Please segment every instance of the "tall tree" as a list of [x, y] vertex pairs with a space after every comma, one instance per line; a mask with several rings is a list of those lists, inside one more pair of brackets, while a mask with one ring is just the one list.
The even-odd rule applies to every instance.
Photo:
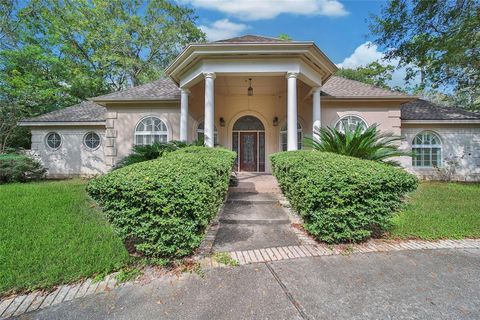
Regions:
[[196, 18], [192, 10], [165, 0], [77, 0], [73, 1], [35, 0], [20, 4], [14, 0], [5, 0], [0, 3], [0, 153], [7, 146], [28, 146], [24, 139], [24, 130], [15, 127], [16, 121], [22, 118], [65, 107], [86, 98], [144, 83], [161, 77], [165, 67], [187, 43], [205, 41], [205, 35], [195, 26]]
[[391, 88], [388, 83], [388, 81], [392, 80], [392, 74], [395, 68], [390, 65], [384, 65], [376, 61], [375, 61], [365, 66], [361, 66], [356, 68], [341, 68], [337, 71], [336, 75], [349, 79], [354, 80], [361, 82], [388, 89], [392, 89]]
[[393, 0], [384, 6], [381, 14], [373, 17], [370, 28], [376, 38], [374, 42], [387, 49], [386, 59], [399, 59], [400, 65], [408, 68], [407, 78], [411, 78], [420, 72], [423, 87], [435, 89], [441, 87], [453, 90], [458, 101], [462, 106], [474, 109], [480, 109], [480, 36], [480, 24], [478, 0], [461, 0], [457, 1], [447, 0]]

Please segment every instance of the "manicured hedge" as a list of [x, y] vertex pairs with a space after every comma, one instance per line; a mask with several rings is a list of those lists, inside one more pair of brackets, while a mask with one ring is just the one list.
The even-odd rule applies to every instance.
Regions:
[[27, 155], [23, 154], [13, 153], [8, 154], [0, 154], [0, 184], [4, 183], [17, 182], [25, 182], [35, 180], [39, 180], [43, 178], [46, 171], [43, 167], [39, 161]]
[[171, 153], [161, 158], [131, 165], [111, 172], [93, 180], [87, 186], [88, 193], [100, 203], [110, 220], [124, 239], [135, 243], [136, 250], [148, 256], [166, 258], [181, 257], [189, 254], [199, 246], [208, 223], [217, 212], [227, 192], [229, 179], [236, 153], [223, 149], [215, 149], [203, 147], [187, 147]]
[[271, 156], [273, 171], [291, 205], [303, 217], [305, 229], [317, 239], [328, 243], [355, 242], [369, 238], [374, 231], [384, 230], [389, 227], [392, 215], [399, 206], [406, 193], [414, 190], [417, 185], [416, 177], [399, 168], [387, 164], [324, 152], [312, 151], [295, 151], [278, 153]]

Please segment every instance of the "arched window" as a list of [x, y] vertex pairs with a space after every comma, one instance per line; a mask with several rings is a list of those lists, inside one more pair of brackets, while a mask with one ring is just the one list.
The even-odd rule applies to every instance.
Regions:
[[62, 141], [61, 137], [58, 133], [54, 132], [51, 132], [47, 134], [45, 141], [46, 143], [49, 148], [54, 150], [58, 149], [61, 145]]
[[94, 150], [98, 148], [100, 145], [101, 140], [99, 135], [97, 133], [93, 132], [88, 132], [84, 137], [84, 144], [86, 148], [90, 150]]
[[167, 142], [168, 138], [168, 131], [166, 126], [163, 121], [156, 117], [146, 117], [140, 121], [136, 127], [135, 132], [135, 145], [150, 145], [156, 142]]
[[[200, 141], [204, 141], [204, 126], [205, 124], [203, 120], [202, 122], [200, 122], [197, 128], [197, 140]], [[218, 131], [216, 126], [214, 126], [214, 145], [218, 145]]]
[[442, 160], [442, 148], [441, 141], [438, 135], [432, 132], [425, 131], [416, 135], [413, 141], [412, 146], [412, 150], [413, 154], [412, 159], [412, 165], [415, 167], [440, 167]]
[[[281, 150], [283, 151], [287, 151], [288, 144], [287, 125], [286, 123], [281, 129], [280, 133], [281, 145]], [[301, 150], [302, 146], [303, 136], [301, 124], [297, 122], [297, 131], [298, 149]]]
[[334, 127], [339, 131], [344, 133], [346, 130], [353, 131], [356, 129], [357, 125], [359, 125], [362, 127], [362, 131], [365, 131], [367, 127], [367, 123], [362, 119], [357, 116], [350, 115], [342, 117], [340, 120], [338, 120]]

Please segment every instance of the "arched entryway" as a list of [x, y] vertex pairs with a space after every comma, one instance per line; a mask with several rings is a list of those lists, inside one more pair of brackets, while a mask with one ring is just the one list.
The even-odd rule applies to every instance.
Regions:
[[249, 116], [244, 116], [238, 119], [235, 123], [232, 130], [232, 150], [237, 152], [236, 170], [240, 171], [261, 172], [265, 172], [265, 128], [262, 122], [255, 116], [247, 115]]

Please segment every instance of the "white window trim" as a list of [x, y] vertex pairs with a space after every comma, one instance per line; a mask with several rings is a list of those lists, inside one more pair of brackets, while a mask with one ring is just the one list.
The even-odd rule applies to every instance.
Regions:
[[[412, 140], [411, 149], [412, 153], [414, 148], [428, 148], [430, 149], [435, 148], [439, 148], [440, 150], [440, 156], [439, 165], [435, 167], [436, 166], [420, 166], [414, 165], [414, 157], [412, 156], [411, 164], [413, 168], [420, 169], [430, 169], [439, 168], [443, 167], [444, 157], [443, 142], [441, 136], [435, 132], [430, 130], [425, 130], [419, 132], [415, 134]], [[433, 144], [426, 145], [424, 144], [418, 145], [420, 144], [414, 144], [415, 139], [416, 139], [419, 135], [427, 133], [435, 136], [440, 142], [440, 144], [431, 145]]]
[[[83, 146], [89, 151], [94, 151], [100, 148], [100, 147], [102, 143], [102, 138], [100, 134], [94, 131], [90, 131], [86, 133], [85, 133], [82, 140], [83, 142]], [[86, 136], [90, 134], [96, 134], [99, 138], [99, 145], [94, 148], [90, 148], [86, 143]]]
[[[162, 135], [166, 135], [167, 139], [166, 143], [167, 142], [171, 141], [170, 131], [171, 133], [171, 131], [167, 121], [164, 118], [157, 115], [147, 115], [149, 116], [142, 117], [137, 123], [134, 130], [134, 145], [138, 145], [136, 144], [137, 138], [137, 136], [143, 136]], [[155, 118], [159, 120], [165, 125], [166, 129], [166, 131], [137, 131], [138, 127], [142, 122], [143, 121], [149, 118]], [[144, 145], [146, 144], [141, 144]]]
[[[195, 139], [193, 140], [198, 140], [198, 133], [203, 133], [204, 135], [204, 129], [199, 129], [200, 124], [205, 122], [204, 121], [203, 119], [197, 121], [197, 124], [195, 128], [195, 136], [194, 134]], [[216, 142], [213, 144], [218, 145], [220, 144], [219, 139], [219, 133], [218, 128], [216, 123], [214, 123], [214, 138], [216, 135]]]
[[[283, 134], [287, 134], [288, 130], [282, 130], [282, 128], [286, 126], [286, 122], [285, 121], [281, 127], [280, 125], [279, 142], [279, 151], [282, 152], [284, 151], [282, 147], [282, 136]], [[304, 145], [303, 140], [304, 139], [303, 124], [302, 125], [301, 121], [297, 121], [297, 126], [300, 125], [300, 129], [297, 128], [297, 136], [300, 131], [301, 135], [302, 141], [300, 141], [302, 148], [299, 148], [299, 150], [304, 149]]]
[[[64, 138], [59, 133], [55, 131], [50, 131], [52, 132], [48, 132], [45, 136], [44, 141], [47, 148], [48, 149], [52, 151], [54, 151], [58, 150], [62, 147]], [[57, 134], [60, 138], [60, 143], [58, 147], [56, 148], [51, 147], [48, 143], [48, 137], [52, 134]]]
[[369, 127], [369, 125], [367, 121], [361, 116], [356, 114], [348, 114], [341, 116], [334, 124], [334, 128], [336, 129], [338, 124], [344, 119], [350, 117], [355, 117], [361, 120], [365, 125], [365, 129]]

